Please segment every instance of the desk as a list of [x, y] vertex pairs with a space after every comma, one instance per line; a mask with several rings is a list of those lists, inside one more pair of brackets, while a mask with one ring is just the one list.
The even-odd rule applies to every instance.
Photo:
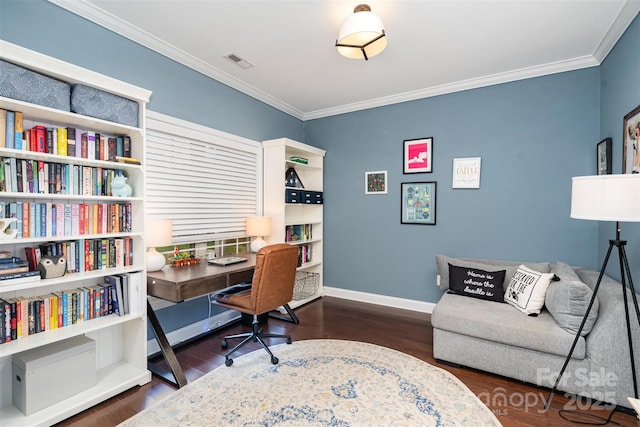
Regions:
[[[208, 264], [205, 259], [201, 264], [178, 267], [165, 266], [161, 271], [147, 272], [147, 294], [176, 303], [192, 298], [209, 294], [239, 283], [248, 283], [252, 281], [255, 264], [255, 254], [238, 254], [238, 256], [248, 257], [248, 261], [226, 266], [219, 266]], [[181, 367], [152, 307], [147, 300], [147, 313], [150, 323], [160, 347], [163, 356], [170, 368], [172, 377], [152, 363], [148, 363], [148, 369], [154, 373], [179, 387], [183, 387], [187, 382]]]

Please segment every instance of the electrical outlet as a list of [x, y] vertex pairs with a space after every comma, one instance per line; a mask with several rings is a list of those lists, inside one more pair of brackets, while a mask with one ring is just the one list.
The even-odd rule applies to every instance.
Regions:
[[441, 276], [439, 274], [437, 275], [436, 286], [439, 287], [440, 287]]

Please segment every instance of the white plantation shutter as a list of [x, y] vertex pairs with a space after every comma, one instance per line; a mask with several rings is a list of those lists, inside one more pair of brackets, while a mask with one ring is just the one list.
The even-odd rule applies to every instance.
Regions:
[[146, 178], [146, 217], [152, 219], [172, 219], [173, 244], [201, 242], [245, 236], [245, 217], [261, 214], [262, 201], [262, 150], [261, 143], [154, 112], [147, 111], [147, 122], [145, 174]]

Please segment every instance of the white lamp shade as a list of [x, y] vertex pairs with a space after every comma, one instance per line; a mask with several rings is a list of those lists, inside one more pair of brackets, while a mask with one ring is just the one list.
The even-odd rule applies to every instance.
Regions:
[[355, 12], [344, 20], [341, 25], [336, 46], [340, 54], [346, 57], [356, 59], [365, 59], [363, 48], [367, 58], [375, 56], [382, 52], [387, 46], [387, 40], [384, 34], [384, 26], [381, 18], [376, 14], [370, 11], [363, 10]]
[[147, 220], [145, 225], [146, 227], [146, 246], [155, 248], [158, 247], [168, 246], [172, 244], [172, 224], [171, 220], [164, 220], [155, 219], [151, 220]]
[[604, 175], [573, 177], [572, 182], [571, 217], [579, 219], [624, 222], [640, 222], [640, 174], [623, 174], [621, 175]]
[[271, 232], [271, 225], [272, 221], [270, 217], [257, 216], [255, 217], [248, 217], [246, 220], [246, 232], [248, 236], [257, 236], [261, 237], [268, 236]]

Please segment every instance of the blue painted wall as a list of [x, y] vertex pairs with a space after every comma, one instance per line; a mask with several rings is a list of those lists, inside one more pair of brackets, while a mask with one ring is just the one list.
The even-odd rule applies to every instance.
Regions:
[[[611, 137], [613, 141], [613, 173], [621, 173], [622, 169], [623, 125], [623, 117], [640, 104], [640, 35], [640, 16], [637, 16], [625, 33], [601, 65], [601, 92], [602, 96], [601, 109], [601, 139]], [[621, 238], [628, 241], [626, 249], [636, 289], [640, 289], [640, 223], [622, 223], [621, 231]], [[599, 224], [599, 264], [601, 264], [608, 248], [609, 239], [615, 239], [615, 224], [610, 222]], [[620, 277], [617, 252], [611, 259], [607, 270], [608, 274], [616, 278]]]
[[[436, 287], [435, 255], [525, 260], [565, 261], [573, 264], [594, 265], [598, 231], [593, 223], [569, 219], [571, 176], [594, 173], [594, 151], [599, 135], [600, 73], [598, 67], [564, 73], [446, 95], [305, 122], [307, 143], [326, 149], [325, 198], [325, 285], [348, 289], [436, 303], [441, 293]], [[433, 226], [400, 224], [400, 183], [413, 181], [437, 181], [437, 224]], [[433, 173], [425, 174], [403, 174], [403, 139], [434, 137]], [[452, 162], [455, 157], [482, 157], [481, 189], [452, 189]], [[364, 195], [364, 172], [387, 169], [389, 182], [387, 195]]]
[[[609, 228], [596, 223], [569, 219], [571, 176], [595, 174], [595, 144], [606, 135], [614, 138], [614, 158], [620, 158], [622, 117], [640, 102], [640, 68], [639, 64], [640, 24], [637, 18], [602, 66], [456, 93], [305, 122], [296, 119], [42, 0], [0, 0], [0, 38], [154, 91], [149, 109], [256, 140], [287, 137], [326, 149], [325, 199], [325, 284], [342, 288], [436, 303], [441, 293], [435, 286], [435, 254], [458, 256], [557, 261], [596, 267], [611, 235]], [[437, 226], [400, 225], [400, 183], [414, 181], [437, 181]], [[434, 173], [403, 175], [402, 170], [402, 140], [434, 136]], [[455, 190], [450, 187], [453, 157], [482, 157], [481, 189], [477, 190]], [[205, 317], [207, 313], [206, 300], [199, 300], [180, 308], [162, 310], [161, 319], [169, 331]], [[386, 195], [364, 196], [364, 171], [388, 170], [390, 192]], [[638, 262], [639, 226], [625, 226], [624, 236], [630, 239], [629, 252], [635, 276], [640, 277]]]

